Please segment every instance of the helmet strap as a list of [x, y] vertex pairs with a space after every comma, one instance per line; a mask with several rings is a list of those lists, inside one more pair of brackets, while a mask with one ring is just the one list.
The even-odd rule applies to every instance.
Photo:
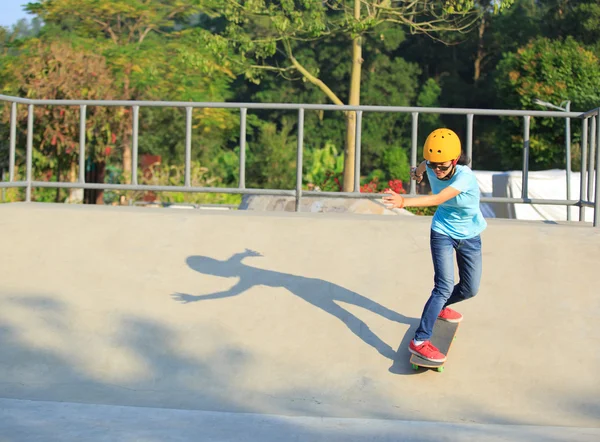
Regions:
[[452, 178], [456, 171], [456, 166], [458, 162], [459, 159], [454, 159], [456, 160], [452, 160], [452, 168], [450, 172], [443, 178], [440, 180], [448, 180]]

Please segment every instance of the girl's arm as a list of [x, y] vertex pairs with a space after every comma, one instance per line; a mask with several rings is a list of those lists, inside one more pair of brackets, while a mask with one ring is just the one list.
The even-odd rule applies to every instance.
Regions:
[[411, 171], [411, 179], [416, 180], [418, 184], [419, 183], [421, 182], [424, 176], [424, 174], [426, 170], [426, 161], [422, 161], [416, 168], [412, 168]]
[[461, 192], [458, 190], [451, 187], [447, 187], [438, 194], [409, 198], [404, 198], [400, 195], [389, 189], [384, 192], [387, 196], [383, 197], [383, 203], [393, 208], [416, 207], [422, 207], [437, 206], [455, 197]]

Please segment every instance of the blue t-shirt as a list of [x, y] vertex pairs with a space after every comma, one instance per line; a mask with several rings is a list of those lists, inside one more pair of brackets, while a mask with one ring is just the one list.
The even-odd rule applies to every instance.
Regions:
[[480, 210], [480, 190], [475, 175], [468, 166], [457, 165], [454, 175], [448, 180], [439, 180], [431, 169], [427, 168], [427, 173], [433, 194], [437, 194], [449, 186], [461, 192], [455, 197], [439, 205], [433, 217], [431, 229], [456, 239], [468, 239], [477, 236], [486, 228], [487, 224]]

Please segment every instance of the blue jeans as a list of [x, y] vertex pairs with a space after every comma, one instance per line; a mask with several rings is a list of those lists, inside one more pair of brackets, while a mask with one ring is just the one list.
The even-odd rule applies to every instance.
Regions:
[[[420, 341], [430, 340], [435, 322], [442, 309], [452, 304], [471, 298], [477, 294], [481, 280], [482, 266], [481, 239], [479, 235], [470, 239], [462, 240], [454, 239], [446, 235], [430, 230], [430, 244], [434, 270], [434, 288], [429, 299], [425, 305], [419, 326], [415, 334], [415, 340]], [[459, 283], [454, 286], [454, 250], [456, 254], [459, 274]]]

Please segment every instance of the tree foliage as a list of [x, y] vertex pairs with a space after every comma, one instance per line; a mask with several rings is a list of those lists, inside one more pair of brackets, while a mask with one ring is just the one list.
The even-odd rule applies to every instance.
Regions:
[[[482, 108], [541, 109], [532, 101], [537, 98], [557, 105], [569, 99], [572, 110], [583, 111], [599, 106], [600, 8], [595, 0], [508, 1], [482, 0], [392, 2], [388, 0], [277, 1], [263, 0], [41, 0], [27, 5], [36, 21], [0, 29], [0, 88], [4, 93], [41, 98], [90, 98], [144, 100], [321, 103]], [[249, 110], [247, 122], [247, 184], [251, 187], [294, 188], [296, 180], [297, 114], [278, 110]], [[332, 190], [353, 185], [353, 177], [343, 172], [353, 171], [355, 113], [305, 111], [303, 186]], [[239, 111], [198, 108], [193, 110], [192, 153], [195, 166], [212, 185], [237, 186], [239, 167]], [[361, 166], [363, 187], [400, 179], [406, 181], [411, 135], [411, 115], [365, 112], [362, 119]], [[72, 166], [78, 167], [78, 108], [36, 107], [35, 167], [56, 179], [58, 157], [66, 159], [59, 173], [73, 175]], [[173, 172], [184, 163], [185, 109], [141, 108], [140, 115], [139, 152], [162, 156], [166, 171], [155, 175], [171, 182], [183, 179]], [[131, 108], [88, 108], [87, 153], [92, 158], [121, 170], [114, 176], [125, 177], [130, 169]], [[521, 167], [522, 119], [475, 117], [472, 164], [477, 168], [495, 170]], [[535, 168], [564, 167], [564, 120], [533, 118], [531, 122], [531, 163]], [[465, 117], [419, 113], [419, 147], [430, 130], [442, 126], [451, 127], [465, 138]], [[0, 165], [6, 166], [9, 106], [4, 106], [0, 126]], [[581, 129], [574, 123], [572, 133], [576, 152]], [[24, 129], [25, 108], [19, 105], [19, 131]], [[18, 153], [25, 151], [22, 131], [18, 138]]]
[[[231, 95], [229, 85], [235, 76], [227, 66], [221, 64], [205, 46], [208, 31], [193, 26], [194, 21], [203, 8], [200, 0], [155, 0], [143, 2], [132, 0], [41, 0], [36, 3], [30, 3], [27, 9], [45, 21], [47, 29], [42, 37], [62, 36], [68, 39], [75, 39], [88, 49], [104, 55], [113, 77], [112, 97], [123, 100], [223, 101]], [[195, 126], [201, 134], [210, 134], [209, 144], [214, 144], [213, 136], [233, 126], [234, 121], [230, 114], [216, 110], [202, 109], [194, 113]], [[119, 138], [123, 153], [123, 170], [131, 170], [131, 121], [125, 121]], [[169, 145], [173, 135], [165, 134], [161, 139]], [[174, 125], [180, 124], [175, 114], [171, 114], [176, 119], [170, 122]]]
[[[571, 109], [584, 111], [600, 105], [600, 78], [599, 61], [593, 52], [587, 50], [569, 36], [564, 41], [541, 38], [532, 41], [514, 53], [506, 54], [498, 68], [498, 90], [505, 98], [507, 104], [514, 108], [534, 108], [536, 99], [553, 103], [561, 103], [571, 100]], [[537, 134], [531, 143], [532, 161], [535, 166], [543, 168], [562, 166], [564, 153], [554, 147], [557, 140], [556, 134], [564, 128], [564, 120], [544, 119], [538, 123], [542, 126], [538, 129], [535, 121], [532, 128]], [[514, 142], [505, 147], [506, 155], [512, 159], [520, 147], [518, 137], [513, 137]]]
[[[19, 55], [14, 57], [6, 57], [2, 66], [2, 76], [5, 80], [3, 92], [10, 95], [34, 99], [70, 100], [75, 99], [97, 100], [113, 98], [112, 83], [113, 79], [104, 57], [66, 42], [58, 41], [43, 43], [37, 39], [31, 39], [22, 47]], [[75, 179], [79, 153], [80, 121], [80, 109], [76, 106], [34, 106], [34, 121], [38, 130], [34, 131], [37, 165], [36, 169], [41, 170], [48, 168], [54, 171], [58, 180], [68, 178]], [[97, 161], [105, 161], [106, 157], [115, 152], [119, 121], [124, 117], [122, 109], [98, 106], [90, 106], [86, 111], [86, 156]], [[22, 106], [18, 108], [17, 119], [22, 123], [18, 126], [24, 129], [28, 114], [28, 107]], [[8, 123], [9, 113], [4, 112], [4, 122]]]
[[[361, 104], [362, 68], [367, 56], [378, 57], [378, 51], [364, 45], [366, 35], [377, 33], [383, 41], [392, 27], [398, 27], [400, 32], [421, 33], [440, 39], [443, 33], [466, 33], [476, 22], [480, 12], [472, 0], [418, 0], [411, 2], [392, 2], [388, 0], [370, 0], [364, 1], [335, 0], [331, 2], [316, 0], [274, 2], [266, 0], [247, 1], [241, 0], [222, 0], [222, 11], [228, 22], [223, 36], [241, 56], [239, 62], [245, 75], [249, 80], [257, 82], [268, 72], [283, 73], [296, 72], [320, 90], [332, 103], [356, 105]], [[343, 60], [349, 66], [350, 78], [347, 94], [342, 95], [333, 83], [326, 84], [319, 70], [311, 69], [311, 60], [298, 57], [298, 48], [309, 42], [325, 43], [332, 40], [344, 42], [352, 49]], [[354, 112], [345, 112], [346, 121], [344, 159], [344, 191], [351, 191], [354, 173], [356, 118]], [[502, 9], [511, 4], [512, 0], [494, 1], [494, 9]], [[403, 62], [398, 60], [391, 63], [398, 64]]]

